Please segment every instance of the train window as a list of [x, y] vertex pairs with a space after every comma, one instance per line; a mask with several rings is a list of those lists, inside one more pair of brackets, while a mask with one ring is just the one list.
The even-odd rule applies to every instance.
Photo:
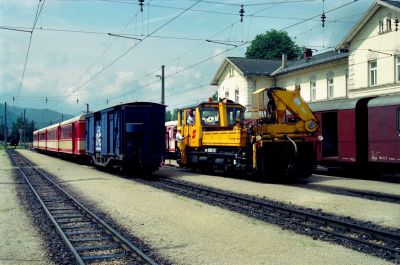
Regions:
[[201, 109], [201, 120], [203, 125], [209, 125], [207, 126], [213, 125], [211, 126], [219, 125], [219, 114], [218, 107], [205, 107]]
[[63, 127], [62, 130], [62, 137], [60, 138], [64, 139], [68, 139], [72, 138], [72, 128], [70, 127]]
[[397, 131], [400, 135], [400, 108], [398, 109], [397, 110]]
[[243, 110], [242, 108], [232, 107], [228, 107], [227, 109], [228, 125], [231, 126], [232, 126], [236, 125], [237, 121], [238, 120], [241, 124], [243, 121]]

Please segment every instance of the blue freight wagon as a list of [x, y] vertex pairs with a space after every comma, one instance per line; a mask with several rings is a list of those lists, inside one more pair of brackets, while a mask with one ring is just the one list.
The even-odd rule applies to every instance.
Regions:
[[92, 158], [92, 162], [97, 165], [107, 167], [122, 167], [127, 170], [148, 173], [158, 169], [165, 151], [165, 106], [156, 103], [142, 102], [136, 102], [116, 106], [86, 115], [86, 154]]

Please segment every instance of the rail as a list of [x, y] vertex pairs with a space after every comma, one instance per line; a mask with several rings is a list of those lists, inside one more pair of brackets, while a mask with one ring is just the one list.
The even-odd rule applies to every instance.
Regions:
[[109, 262], [144, 264], [156, 265], [157, 263], [144, 253], [136, 246], [109, 225], [106, 222], [83, 205], [51, 179], [46, 173], [36, 167], [24, 157], [20, 154], [14, 151], [8, 151], [9, 156], [29, 186], [60, 236], [72, 253], [78, 264], [86, 264], [94, 262], [101, 262], [105, 264]]
[[305, 233], [315, 237], [315, 232], [328, 239], [334, 237], [337, 241], [342, 242], [345, 240], [345, 246], [351, 241], [354, 245], [353, 249], [376, 254], [387, 259], [400, 261], [400, 235], [399, 231], [391, 231], [366, 223], [359, 223], [345, 218], [322, 213], [317, 213], [309, 209], [304, 209], [292, 207], [287, 205], [251, 197], [246, 195], [236, 194], [196, 184], [176, 180], [166, 179], [159, 179], [159, 181], [148, 182], [147, 184], [174, 192], [178, 194], [196, 199], [236, 211], [252, 216], [262, 216], [262, 219], [282, 226], [291, 228], [294, 225], [301, 228], [299, 233]]

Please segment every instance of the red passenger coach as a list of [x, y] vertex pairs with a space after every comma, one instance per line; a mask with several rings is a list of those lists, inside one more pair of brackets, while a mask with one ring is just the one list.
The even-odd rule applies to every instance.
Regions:
[[59, 139], [59, 152], [77, 155], [81, 155], [85, 154], [85, 116], [81, 114], [81, 116], [65, 121], [59, 124], [59, 130], [60, 134]]
[[[394, 167], [400, 165], [400, 94], [396, 97], [381, 97], [373, 99], [368, 103], [368, 137], [369, 135], [368, 144], [368, 161], [377, 166], [383, 166], [382, 163], [388, 166]], [[398, 170], [400, 173], [400, 166]]]
[[319, 133], [324, 137], [322, 143], [317, 146], [317, 159], [321, 165], [333, 165], [339, 163], [351, 164], [356, 162], [356, 133], [355, 124], [356, 110], [355, 110], [358, 99], [353, 99], [349, 100], [341, 100], [319, 103], [310, 104], [310, 106], [319, 121], [320, 125]]
[[44, 128], [33, 132], [33, 148], [42, 150], [46, 150], [47, 148], [47, 137], [46, 128]]
[[309, 104], [319, 121], [320, 125], [319, 133], [323, 136], [323, 140], [317, 147], [317, 159], [319, 164], [328, 167], [339, 167], [343, 168], [348, 167], [356, 170], [360, 172], [366, 172], [369, 170], [376, 172], [384, 172], [393, 171], [400, 174], [400, 94], [383, 96], [339, 100]]
[[58, 130], [59, 124], [55, 124], [48, 127], [47, 128], [47, 137], [46, 146], [47, 146], [46, 150], [56, 152], [60, 151], [59, 150], [59, 144], [58, 139], [59, 141], [58, 134], [59, 134]]
[[72, 119], [43, 128], [34, 132], [33, 133], [33, 149], [43, 150], [51, 152], [63, 153], [77, 155], [85, 155], [85, 116], [81, 115]]

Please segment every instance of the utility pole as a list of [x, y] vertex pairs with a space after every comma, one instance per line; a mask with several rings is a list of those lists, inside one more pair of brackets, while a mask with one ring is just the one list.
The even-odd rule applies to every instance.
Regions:
[[89, 104], [87, 103], [85, 103], [86, 107], [86, 114], [89, 114]]
[[61, 122], [63, 122], [64, 116], [63, 118], [63, 113], [61, 116]]
[[163, 64], [161, 70], [162, 70], [161, 77], [162, 94], [161, 95], [161, 104], [164, 105], [165, 105], [165, 67]]
[[156, 75], [157, 78], [158, 76], [161, 80], [161, 104], [164, 105], [165, 105], [165, 67], [166, 66], [162, 65], [161, 70], [161, 75]]
[[4, 139], [4, 124], [3, 115], [0, 115], [1, 125], [3, 127], [2, 131], [3, 129], [2, 134], [3, 132], [3, 141]]
[[7, 147], [7, 103], [5, 102], [4, 120], [4, 146]]
[[26, 144], [26, 140], [25, 135], [26, 137], [26, 130], [25, 132], [26, 128], [26, 119], [25, 117], [26, 109], [24, 109], [23, 114], [23, 145], [25, 148]]

